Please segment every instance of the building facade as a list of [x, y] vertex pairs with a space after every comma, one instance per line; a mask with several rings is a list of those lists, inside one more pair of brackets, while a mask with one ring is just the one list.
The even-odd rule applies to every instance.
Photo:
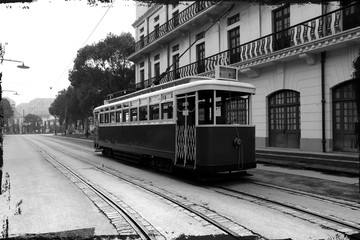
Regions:
[[215, 77], [215, 65], [233, 66], [237, 68], [239, 81], [250, 83], [256, 87], [256, 92], [251, 101], [251, 121], [256, 127], [256, 148], [286, 148], [318, 152], [330, 152], [334, 151], [349, 152], [357, 151], [358, 141], [354, 132], [355, 128], [354, 123], [358, 119], [360, 106], [355, 105], [360, 96], [354, 89], [353, 64], [360, 54], [360, 3], [355, 2], [347, 4], [339, 2], [331, 2], [320, 4], [286, 4], [279, 6], [253, 4], [246, 1], [203, 2], [195, 1], [169, 5], [137, 6], [137, 19], [133, 25], [136, 30], [135, 52], [129, 57], [136, 65], [136, 84], [138, 89], [188, 76], [198, 75]]

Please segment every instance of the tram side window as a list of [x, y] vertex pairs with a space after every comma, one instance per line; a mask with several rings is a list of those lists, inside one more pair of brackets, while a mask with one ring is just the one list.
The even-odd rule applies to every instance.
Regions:
[[105, 115], [105, 123], [109, 123], [109, 112], [106, 112]]
[[116, 112], [116, 122], [121, 122], [122, 118], [122, 114], [120, 110], [119, 110], [117, 111]]
[[102, 112], [100, 115], [100, 123], [104, 123], [104, 114]]
[[123, 112], [123, 122], [129, 122], [130, 118], [129, 117], [129, 109], [124, 109]]
[[110, 113], [110, 119], [111, 123], [115, 123], [115, 112], [113, 111], [111, 112]]
[[139, 107], [139, 120], [142, 121], [146, 121], [147, 119], [147, 106], [141, 106], [143, 107]]
[[159, 118], [159, 104], [155, 104], [157, 105], [150, 105], [149, 108], [149, 119], [152, 120], [158, 120]]
[[213, 124], [214, 122], [213, 118], [214, 109], [213, 111], [214, 105], [214, 91], [212, 90], [205, 90], [203, 91], [199, 91], [198, 104], [198, 118], [199, 124]]
[[216, 98], [216, 108], [215, 112], [216, 120], [216, 124], [241, 124], [245, 125], [249, 124], [249, 95], [244, 95], [243, 93], [223, 91], [217, 91]]
[[130, 121], [137, 121], [138, 109], [137, 108], [134, 108], [130, 109]]
[[162, 109], [160, 110], [162, 110], [161, 119], [172, 119], [173, 117], [173, 102], [167, 102], [169, 103], [164, 103], [161, 105]]

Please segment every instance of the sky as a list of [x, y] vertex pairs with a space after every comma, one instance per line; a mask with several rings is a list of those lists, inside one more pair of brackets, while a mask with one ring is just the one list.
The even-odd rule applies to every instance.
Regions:
[[71, 84], [68, 80], [68, 72], [72, 66], [78, 50], [83, 47], [104, 40], [109, 32], [119, 36], [122, 32], [129, 32], [134, 36], [135, 31], [132, 26], [136, 17], [135, 2], [131, 0], [116, 0], [110, 9], [109, 5], [88, 6], [86, 0], [74, 0], [70, 1], [60, 0], [39, 0], [29, 4], [0, 4], [0, 43], [5, 45], [5, 52], [4, 59], [10, 59], [25, 62], [23, 63], [31, 68], [27, 69], [16, 68], [20, 63], [5, 61], [0, 65], [0, 70], [3, 74], [2, 81], [3, 97], [8, 97], [15, 101], [17, 105], [21, 103], [26, 103], [36, 98], [55, 98], [59, 91], [66, 88]]

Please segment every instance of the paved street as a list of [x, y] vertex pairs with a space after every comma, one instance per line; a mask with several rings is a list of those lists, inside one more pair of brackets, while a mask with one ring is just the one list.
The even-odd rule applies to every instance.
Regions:
[[[117, 236], [117, 231], [108, 219], [80, 189], [42, 157], [39, 150], [35, 150], [25, 137], [31, 139], [35, 137], [52, 144], [58, 144], [64, 140], [69, 141], [65, 149], [69, 149], [72, 144], [74, 154], [84, 151], [84, 157], [88, 158], [92, 155], [99, 156], [91, 160], [97, 162], [102, 161], [107, 167], [121, 170], [124, 175], [141, 176], [145, 181], [164, 189], [170, 186], [175, 194], [181, 192], [186, 199], [202, 204], [236, 221], [254, 233], [258, 233], [268, 239], [305, 239], [296, 237], [294, 232], [312, 239], [325, 239], [337, 235], [335, 231], [322, 229], [323, 228], [283, 214], [281, 212], [268, 209], [218, 194], [201, 187], [193, 186], [163, 174], [136, 168], [130, 165], [124, 165], [116, 161], [96, 155], [91, 148], [91, 142], [87, 140], [48, 136], [33, 136], [9, 135], [4, 137], [4, 160], [3, 193], [0, 198], [0, 212], [4, 217], [1, 221], [3, 229], [7, 229], [7, 236], [23, 236], [27, 234], [54, 234], [58, 236], [75, 236], [88, 237], [105, 235], [110, 236]], [[344, 201], [360, 202], [358, 190], [358, 179], [354, 177], [336, 176], [317, 172], [262, 165], [256, 169], [248, 171], [251, 175], [241, 180], [227, 182], [222, 185], [230, 185], [241, 190], [258, 191], [245, 182], [248, 180], [260, 181], [311, 193], [317, 193]], [[139, 203], [131, 205], [149, 220], [154, 216], [154, 212], [146, 210], [149, 203], [145, 203], [134, 196], [139, 196], [140, 192], [133, 196], [124, 196], [124, 189], [129, 189], [124, 184], [120, 189], [115, 181], [110, 179], [103, 182], [118, 196], [127, 202]], [[104, 176], [76, 163], [76, 160], [64, 155], [59, 151], [55, 156], [82, 172], [87, 174], [89, 179], [104, 179]], [[179, 227], [173, 227], [178, 223], [168, 220], [167, 224], [159, 222], [157, 229], [174, 229], [173, 234], [163, 235], [175, 237], [170, 239], [174, 239], [182, 233], [195, 234], [189, 229], [179, 231]], [[158, 220], [165, 219], [165, 213], [158, 212]], [[200, 225], [195, 228], [196, 222], [191, 224], [194, 230], [199, 229]], [[271, 194], [275, 196], [280, 194], [274, 190]], [[261, 219], [261, 215], [271, 217]], [[178, 217], [173, 219], [180, 219], [180, 215], [172, 215]], [[274, 221], [268, 221], [272, 218], [278, 219]], [[57, 145], [60, 149], [66, 146]], [[298, 226], [295, 231], [294, 224]]]

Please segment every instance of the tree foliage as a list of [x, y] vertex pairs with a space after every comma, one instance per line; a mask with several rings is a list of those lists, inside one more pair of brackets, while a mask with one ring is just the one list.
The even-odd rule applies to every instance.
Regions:
[[123, 33], [119, 36], [109, 34], [106, 39], [95, 44], [86, 46], [79, 50], [72, 69], [69, 74], [69, 79], [75, 90], [75, 94], [79, 101], [79, 107], [83, 110], [82, 113], [90, 117], [94, 108], [102, 104], [105, 97], [110, 94], [128, 88], [134, 81], [134, 65], [128, 60], [128, 56], [133, 52], [134, 39], [130, 33]]
[[134, 83], [134, 65], [128, 60], [128, 56], [133, 52], [133, 48], [135, 41], [130, 33], [123, 33], [119, 36], [110, 34], [103, 40], [92, 45], [87, 45], [79, 50], [72, 69], [69, 73], [69, 78], [71, 85], [66, 89], [59, 92], [56, 98], [49, 108], [49, 113], [59, 119], [60, 124], [75, 123], [80, 119], [84, 124], [87, 118], [92, 116], [92, 112], [94, 108], [102, 104], [105, 98], [111, 93], [126, 89]]
[[13, 118], [14, 112], [12, 108], [8, 99], [4, 98], [2, 99], [1, 100], [1, 105], [2, 111], [1, 111], [3, 114], [3, 120], [5, 123], [8, 122], [8, 121], [12, 116]]
[[[64, 122], [66, 117], [66, 113], [67, 109], [66, 109], [70, 99], [68, 97], [68, 91], [64, 89], [60, 91], [59, 91], [57, 96], [56, 98], [49, 108], [49, 113], [53, 116], [57, 117], [58, 120], [61, 126]], [[68, 89], [70, 93], [71, 92], [69, 89], [70, 87]]]
[[24, 118], [24, 123], [31, 124], [35, 126], [36, 125], [40, 125], [42, 124], [42, 120], [41, 117], [38, 116], [34, 114], [27, 114]]
[[34, 114], [27, 114], [24, 118], [24, 122], [28, 133], [39, 132], [41, 131], [42, 121], [41, 117], [38, 116]]

